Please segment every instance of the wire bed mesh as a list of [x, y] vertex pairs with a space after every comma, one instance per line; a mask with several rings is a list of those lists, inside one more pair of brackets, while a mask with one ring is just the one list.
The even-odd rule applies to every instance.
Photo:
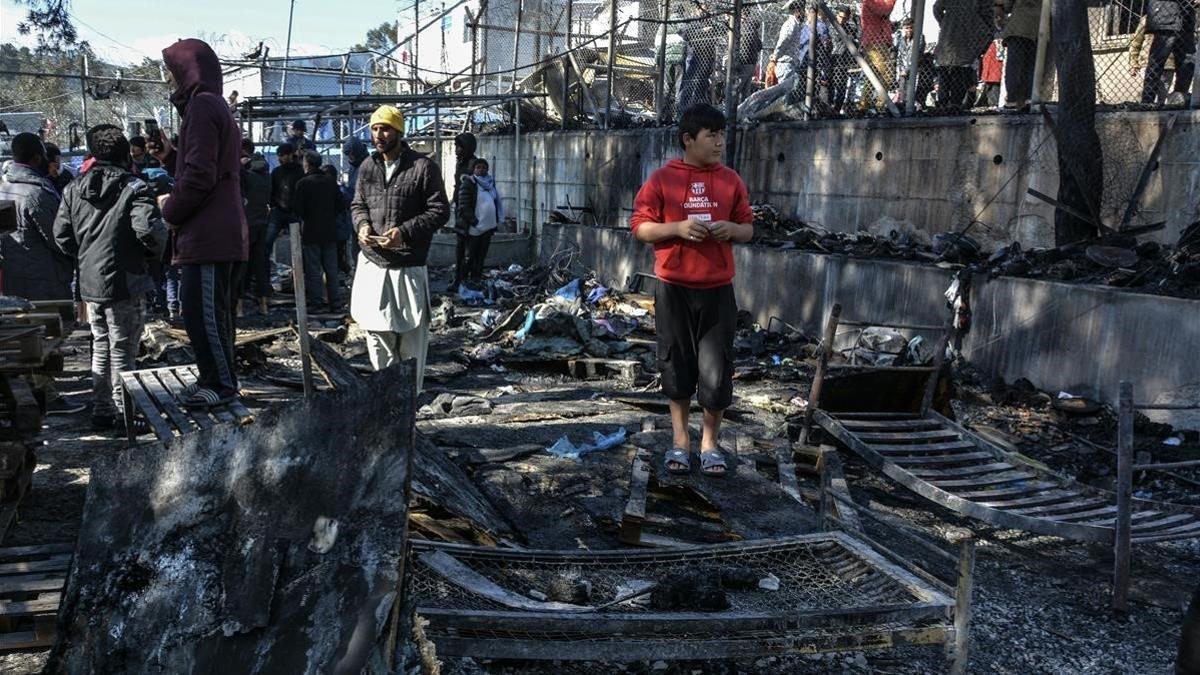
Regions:
[[[757, 590], [729, 592], [730, 612], [767, 614], [819, 610], [833, 610], [904, 605], [922, 602], [914, 590], [858, 552], [835, 539], [820, 539], [741, 550], [732, 548], [680, 554], [635, 551], [623, 556], [498, 556], [486, 551], [454, 549], [449, 553], [472, 570], [513, 593], [523, 596], [535, 591], [552, 598], [569, 592], [578, 581], [591, 584], [591, 602], [600, 605], [622, 598], [639, 582], [661, 582], [671, 574], [699, 569], [719, 575], [722, 568], [737, 568], [764, 577], [771, 573], [779, 579], [779, 591]], [[512, 609], [452, 582], [414, 556], [409, 588], [420, 607], [451, 609], [507, 610]], [[655, 611], [643, 605], [626, 602], [606, 610], [626, 614], [649, 613]], [[434, 549], [432, 544], [414, 545], [415, 554]]]

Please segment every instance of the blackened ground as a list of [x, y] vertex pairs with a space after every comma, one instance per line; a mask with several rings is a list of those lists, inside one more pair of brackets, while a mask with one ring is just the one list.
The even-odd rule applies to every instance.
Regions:
[[[929, 504], [893, 484], [846, 452], [842, 453], [853, 498], [895, 526], [866, 525], [867, 535], [948, 579], [949, 566], [929, 563], [931, 556], [898, 531], [910, 531], [951, 551], [942, 536], [950, 526], [971, 528], [979, 542], [970, 672], [1010, 674], [1171, 673], [1184, 606], [1198, 579], [1200, 546], [1194, 541], [1136, 547], [1132, 607], [1128, 616], [1115, 616], [1108, 610], [1111, 555], [1106, 549], [984, 526]], [[574, 459], [554, 457], [544, 450], [564, 435], [577, 444], [624, 427], [634, 438], [649, 418], [659, 430], [636, 441], [652, 440], [670, 425], [647, 376], [632, 385], [615, 380], [580, 381], [566, 376], [469, 363], [463, 352], [480, 344], [462, 322], [479, 316], [482, 310], [458, 305], [451, 327], [437, 330], [430, 348], [430, 377], [421, 405], [445, 391], [489, 398], [494, 411], [478, 417], [422, 421], [419, 429], [460, 464], [523, 545], [550, 548], [613, 548], [627, 493], [632, 447], [628, 445]], [[1076, 473], [1103, 487], [1112, 456], [1062, 432], [1109, 444], [1116, 434], [1110, 415], [1100, 414], [1095, 422], [1066, 419], [1038, 400], [1007, 401], [1000, 390], [964, 379], [953, 407], [961, 420], [990, 426], [1012, 437], [1021, 451], [1065, 473]], [[39, 544], [75, 540], [92, 457], [121, 448], [124, 440], [89, 432], [87, 412], [70, 417], [48, 418], [32, 492], [4, 545]], [[635, 673], [944, 673], [948, 663], [936, 647], [900, 651], [753, 659], [735, 662], [639, 663], [507, 662], [448, 658], [444, 672], [568, 674]], [[738, 433], [764, 439], [795, 433], [799, 399], [807, 398], [812, 353], [797, 346], [776, 365], [769, 349], [756, 358], [740, 353], [736, 400], [723, 442], [733, 448]], [[267, 380], [294, 372], [295, 358], [290, 346], [279, 342], [254, 352], [259, 366], [244, 377], [251, 407], [287, 401], [296, 391]], [[689, 517], [690, 527], [662, 533], [694, 542], [729, 539], [729, 523], [755, 517], [753, 512], [728, 514], [724, 523], [700, 504], [661, 504], [662, 512]], [[59, 387], [87, 396], [87, 337], [79, 330], [69, 341], [67, 371]], [[1163, 477], [1139, 476], [1137, 489], [1152, 498], [1186, 501], [1197, 496], [1196, 486]], [[41, 670], [45, 651], [0, 654], [0, 673], [32, 673]], [[365, 363], [363, 346], [353, 332], [338, 348], [355, 363]], [[1144, 427], [1139, 442], [1165, 460], [1157, 428]], [[444, 536], [470, 538], [469, 526], [447, 520]], [[287, 312], [279, 312], [262, 323], [283, 326]], [[817, 484], [803, 474], [800, 487], [811, 492]], [[775, 480], [770, 468], [759, 468], [760, 480]], [[449, 279], [435, 276], [430, 287], [442, 289]], [[752, 479], [732, 474], [728, 482]]]

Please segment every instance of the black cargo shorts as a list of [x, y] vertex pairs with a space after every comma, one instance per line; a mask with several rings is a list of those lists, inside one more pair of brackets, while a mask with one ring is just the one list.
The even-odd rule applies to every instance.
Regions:
[[690, 400], [694, 394], [701, 406], [709, 411], [722, 411], [732, 404], [733, 343], [736, 326], [737, 307], [731, 283], [710, 289], [693, 289], [659, 280], [655, 294], [655, 317], [657, 337], [657, 359], [664, 396], [672, 400]]

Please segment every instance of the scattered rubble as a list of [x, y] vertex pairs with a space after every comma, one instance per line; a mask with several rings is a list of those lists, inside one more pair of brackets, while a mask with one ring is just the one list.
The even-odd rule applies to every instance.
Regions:
[[940, 233], [932, 237], [908, 223], [886, 220], [865, 231], [850, 233], [835, 232], [816, 224], [784, 217], [770, 204], [753, 205], [756, 245], [865, 258], [905, 260], [950, 266], [963, 266], [994, 276], [1010, 276], [1111, 286], [1139, 292], [1188, 298], [1200, 298], [1200, 222], [1188, 226], [1173, 246], [1151, 241], [1138, 241], [1136, 234], [1148, 228], [1048, 249], [1024, 249], [1017, 241], [990, 252], [968, 233]]

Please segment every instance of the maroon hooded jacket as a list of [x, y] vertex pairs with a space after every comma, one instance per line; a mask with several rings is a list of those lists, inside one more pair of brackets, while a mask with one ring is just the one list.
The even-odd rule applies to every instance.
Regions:
[[177, 88], [170, 98], [182, 118], [177, 146], [165, 164], [174, 177], [174, 189], [162, 209], [163, 217], [173, 228], [172, 264], [181, 265], [244, 261], [248, 259], [248, 230], [243, 211], [240, 180], [241, 133], [223, 96], [222, 74], [218, 58], [209, 45], [197, 38], [179, 41], [163, 50], [164, 63], [175, 78]]

